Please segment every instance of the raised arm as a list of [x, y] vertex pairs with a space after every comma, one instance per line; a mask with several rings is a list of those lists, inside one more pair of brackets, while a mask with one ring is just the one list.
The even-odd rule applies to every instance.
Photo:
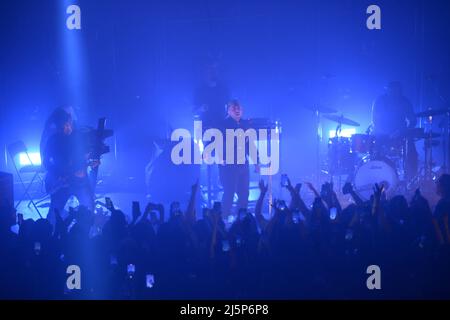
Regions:
[[213, 227], [212, 229], [210, 245], [209, 252], [210, 259], [214, 259], [215, 257], [215, 249], [217, 241], [218, 223], [219, 223], [220, 215], [219, 216], [216, 212], [212, 212]]
[[156, 211], [157, 210], [159, 214], [159, 223], [162, 224], [165, 222], [165, 210], [163, 205], [161, 204], [157, 204], [155, 207]]
[[189, 203], [187, 209], [186, 216], [186, 220], [191, 224], [195, 223], [196, 220], [195, 207], [197, 192], [199, 184], [199, 181], [198, 178], [194, 185], [192, 185], [191, 189], [191, 193]]
[[259, 183], [260, 194], [255, 206], [255, 215], [256, 219], [261, 227], [263, 227], [268, 223], [262, 214], [262, 210], [264, 199], [268, 189], [268, 186], [264, 183], [265, 182], [261, 179]]
[[435, 208], [434, 213], [432, 218], [432, 222], [437, 240], [440, 245], [442, 245], [446, 243], [450, 243], [450, 235], [448, 223], [448, 210], [444, 204], [443, 206], [441, 200]]
[[374, 189], [374, 198], [372, 208], [372, 216], [376, 217], [377, 219], [378, 224], [386, 231], [391, 231], [390, 226], [386, 218], [385, 213], [383, 207], [381, 203], [381, 199], [384, 191], [384, 186], [382, 185], [375, 184]]
[[292, 185], [289, 179], [288, 180], [288, 184], [287, 188], [290, 193], [291, 197], [290, 209], [291, 211], [297, 209], [299, 209], [302, 214], [306, 216], [310, 213], [310, 212], [300, 195], [300, 192], [302, 185], [301, 183], [296, 184], [295, 188]]
[[332, 205], [337, 209], [339, 213], [342, 211], [342, 207], [337, 196], [336, 192], [334, 191], [333, 184], [331, 184], [331, 191]]
[[448, 214], [444, 215], [443, 220], [443, 221], [446, 234], [446, 243], [449, 244], [450, 244], [450, 236], [449, 221], [449, 217]]
[[349, 182], [347, 182], [343, 187], [343, 194], [350, 194], [356, 205], [360, 206], [363, 205], [364, 202], [363, 201], [360, 197], [355, 191], [352, 184]]
[[312, 183], [308, 182], [306, 182], [307, 187], [315, 194], [313, 195], [317, 198], [320, 198], [321, 197], [319, 193], [315, 188]]

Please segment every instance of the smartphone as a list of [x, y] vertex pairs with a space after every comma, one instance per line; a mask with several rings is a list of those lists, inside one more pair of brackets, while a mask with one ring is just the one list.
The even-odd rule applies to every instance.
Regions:
[[292, 220], [294, 224], [298, 224], [300, 220], [300, 212], [296, 210], [296, 211], [293, 212], [292, 216]]
[[286, 210], [287, 208], [287, 206], [284, 200], [278, 200], [277, 203], [277, 209], [281, 210], [282, 211]]
[[350, 194], [352, 190], [352, 186], [351, 183], [347, 182], [343, 187], [342, 191], [344, 195], [346, 195]]
[[135, 265], [133, 264], [128, 264], [127, 267], [127, 273], [130, 278], [132, 278], [134, 276], [135, 272]]
[[287, 187], [289, 183], [288, 177], [287, 174], [282, 174], [281, 177], [281, 187]]
[[39, 242], [35, 242], [34, 245], [34, 250], [36, 255], [39, 255], [41, 251], [41, 243]]
[[224, 252], [228, 252], [230, 249], [230, 244], [228, 240], [222, 240], [222, 251]]
[[146, 277], [146, 287], [148, 288], [152, 288], [154, 286], [155, 280], [154, 275], [152, 274], [147, 274]]
[[353, 231], [350, 229], [349, 228], [346, 232], [345, 236], [345, 240], [349, 241], [353, 239]]
[[330, 209], [330, 214], [329, 216], [331, 220], [335, 220], [337, 215], [337, 208], [333, 207], [331, 208]]

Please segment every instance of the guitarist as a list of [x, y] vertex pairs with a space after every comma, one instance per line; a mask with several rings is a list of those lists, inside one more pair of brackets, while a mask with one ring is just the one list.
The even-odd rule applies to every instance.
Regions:
[[55, 209], [62, 213], [67, 201], [72, 195], [76, 196], [80, 204], [85, 206], [92, 211], [94, 207], [94, 192], [88, 176], [88, 167], [97, 168], [100, 162], [96, 161], [89, 163], [90, 155], [88, 147], [83, 135], [79, 130], [75, 130], [73, 124], [73, 120], [70, 114], [66, 112], [61, 112], [54, 118], [55, 130], [53, 135], [49, 137], [44, 148], [44, 153], [43, 163], [47, 171], [46, 182], [46, 189], [51, 197], [51, 202], [49, 212], [47, 217], [53, 224], [55, 218], [54, 211]]

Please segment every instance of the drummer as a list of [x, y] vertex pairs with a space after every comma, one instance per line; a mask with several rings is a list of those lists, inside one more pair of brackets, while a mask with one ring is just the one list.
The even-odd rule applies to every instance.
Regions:
[[[401, 82], [393, 81], [388, 84], [385, 88], [386, 92], [377, 98], [373, 104], [372, 111], [372, 131], [377, 137], [390, 139], [409, 128], [414, 128], [417, 122], [411, 102], [403, 95]], [[418, 157], [414, 142], [410, 141], [408, 144], [405, 167], [406, 180], [413, 178], [417, 172], [417, 162]]]
[[408, 98], [405, 97], [402, 92], [402, 87], [400, 82], [391, 82], [385, 87], [386, 91], [385, 93], [377, 98], [373, 104], [372, 113], [373, 133], [376, 135], [392, 135], [396, 133], [396, 131], [415, 127], [417, 121], [414, 112], [412, 105]]

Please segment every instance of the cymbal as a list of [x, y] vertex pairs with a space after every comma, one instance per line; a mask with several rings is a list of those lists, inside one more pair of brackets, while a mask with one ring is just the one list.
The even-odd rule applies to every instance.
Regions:
[[346, 118], [341, 115], [342, 116], [334, 115], [324, 115], [323, 117], [329, 120], [342, 124], [346, 125], [351, 126], [359, 127], [360, 125], [359, 123], [348, 118]]
[[420, 118], [424, 118], [436, 116], [443, 115], [449, 112], [450, 112], [450, 109], [446, 108], [442, 108], [444, 109], [431, 109], [420, 112], [415, 114], [416, 117]]
[[336, 113], [337, 111], [336, 109], [329, 107], [321, 105], [314, 105], [312, 106], [305, 106], [305, 108], [312, 111], [321, 113], [326, 114]]

